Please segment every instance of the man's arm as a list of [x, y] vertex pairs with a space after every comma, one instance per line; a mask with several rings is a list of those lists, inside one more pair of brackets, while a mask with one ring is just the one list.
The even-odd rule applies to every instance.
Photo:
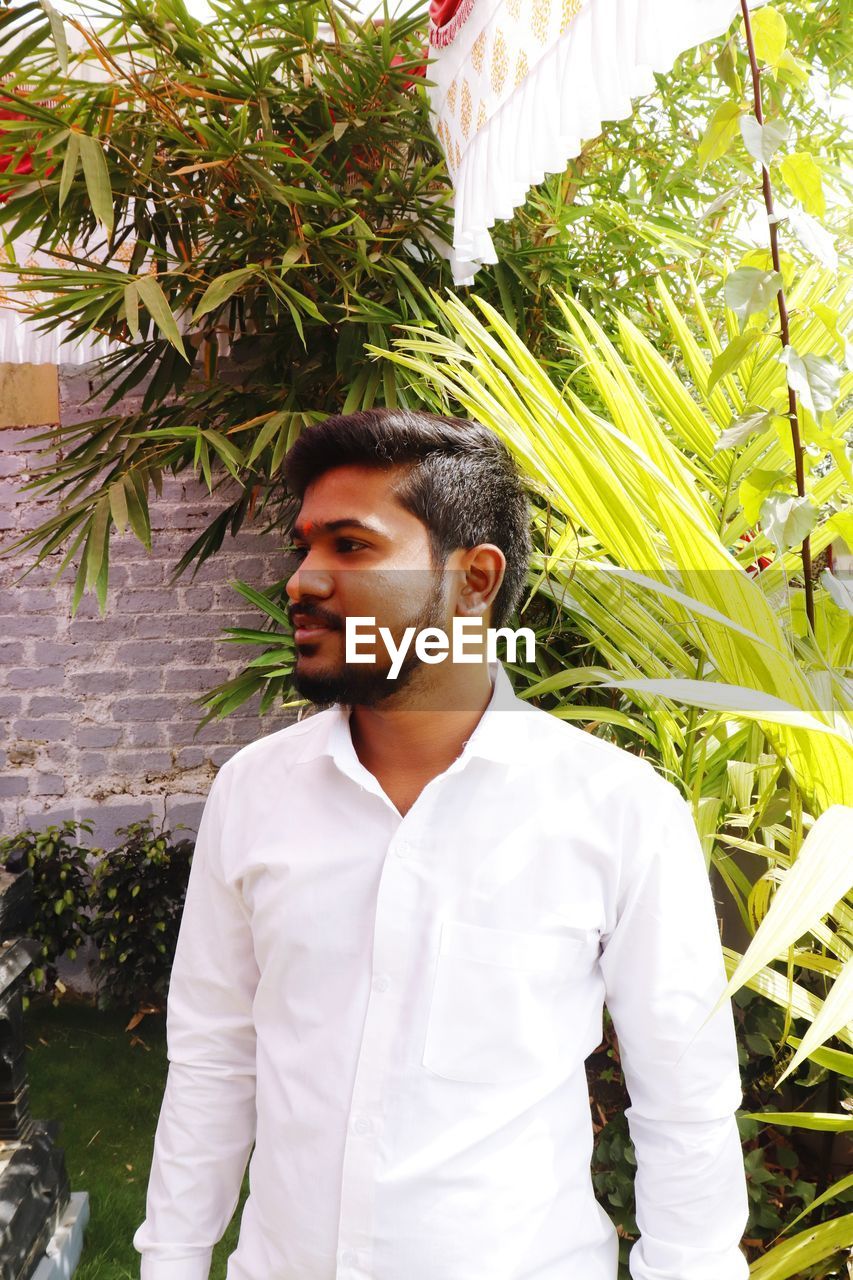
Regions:
[[255, 1035], [251, 1007], [258, 976], [248, 918], [239, 895], [223, 876], [221, 842], [231, 773], [227, 764], [216, 778], [204, 810], [195, 849], [168, 996], [167, 1031], [169, 1071], [157, 1130], [147, 1198], [146, 1218], [134, 1236], [134, 1246], [142, 1255], [141, 1280], [207, 1280], [213, 1247], [222, 1236], [236, 1207], [246, 1164], [255, 1136]]
[[632, 1280], [745, 1280], [750, 1268], [739, 1246], [749, 1216], [746, 1178], [735, 1110], [743, 1103], [731, 1002], [727, 1000], [697, 1035], [698, 1029], [725, 988], [726, 977], [712, 893], [691, 809], [671, 783], [650, 779], [649, 802], [654, 808], [651, 821], [640, 824], [634, 846], [626, 845], [617, 922], [604, 943], [600, 964], [606, 986], [606, 1001], [618, 1037], [621, 1061], [631, 1103], [626, 1114], [637, 1158], [636, 1199], [640, 1237], [628, 1255]]

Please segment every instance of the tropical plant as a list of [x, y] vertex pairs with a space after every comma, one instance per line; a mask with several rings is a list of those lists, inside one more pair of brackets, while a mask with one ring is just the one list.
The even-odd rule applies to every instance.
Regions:
[[98, 947], [97, 976], [101, 1001], [135, 1009], [137, 1018], [164, 1008], [194, 847], [190, 839], [176, 839], [168, 829], [156, 830], [149, 819], [118, 830], [119, 843], [103, 853], [95, 865], [91, 891], [92, 918], [88, 932]]
[[[56, 72], [49, 42], [63, 40], [51, 11], [26, 38], [15, 14], [39, 12], [33, 4], [0, 16], [0, 73], [19, 116], [7, 129], [33, 167], [11, 178], [1, 218], [10, 232], [36, 227], [41, 244], [81, 244], [63, 268], [29, 273], [19, 284], [41, 324], [63, 316], [128, 344], [103, 366], [115, 397], [152, 374], [142, 413], [92, 420], [45, 442], [45, 463], [32, 486], [57, 498], [57, 513], [24, 541], [40, 555], [78, 556], [77, 600], [88, 583], [106, 600], [110, 528], [130, 527], [148, 541], [147, 495], [165, 469], [237, 484], [233, 502], [188, 552], [182, 566], [214, 553], [227, 533], [252, 516], [287, 524], [279, 464], [295, 433], [332, 409], [401, 403], [472, 414], [494, 428], [514, 452], [534, 494], [536, 551], [522, 617], [538, 635], [536, 664], [514, 668], [521, 695], [649, 756], [690, 797], [706, 853], [754, 938], [743, 956], [726, 947], [731, 991], [749, 989], [781, 1010], [779, 1104], [742, 1115], [742, 1124], [796, 1134], [795, 1120], [830, 1133], [849, 1129], [842, 1096], [853, 1058], [853, 907], [848, 849], [852, 799], [849, 589], [833, 571], [832, 542], [852, 538], [849, 375], [841, 370], [850, 315], [849, 271], [836, 268], [847, 179], [842, 128], [815, 99], [814, 83], [833, 89], [851, 49], [840, 3], [769, 5], [714, 49], [688, 54], [633, 115], [587, 146], [578, 161], [536, 191], [513, 223], [495, 229], [501, 264], [480, 274], [472, 302], [440, 292], [447, 279], [436, 239], [448, 238], [446, 178], [428, 129], [422, 90], [405, 86], [418, 61], [414, 20], [367, 29], [324, 4], [216, 6], [222, 20], [214, 32], [192, 21], [177, 0], [162, 0], [154, 14], [127, 2], [114, 6], [115, 28], [91, 41], [113, 76], [106, 86]], [[761, 1280], [827, 1276], [853, 1238], [844, 1177], [806, 1201], [751, 1270]], [[288, 698], [293, 648], [280, 584], [263, 592], [237, 587], [262, 613], [258, 628], [233, 628], [231, 639], [259, 650], [244, 673], [207, 697], [208, 712], [223, 715], [259, 691], [264, 707]], [[743, 244], [742, 218], [781, 183], [789, 196], [770, 250]], [[827, 1111], [787, 1105], [792, 1082], [825, 1071]], [[749, 1153], [756, 1184], [765, 1180], [766, 1156]], [[128, 265], [114, 261], [123, 238], [135, 245]], [[217, 351], [231, 349], [228, 377]]]
[[31, 919], [26, 923], [27, 934], [37, 942], [39, 949], [29, 980], [32, 989], [50, 994], [55, 1001], [64, 993], [64, 986], [58, 975], [57, 960], [64, 955], [73, 960], [86, 937], [90, 873], [88, 863], [89, 849], [79, 844], [81, 833], [92, 834], [92, 823], [68, 820], [59, 825], [51, 825], [41, 831], [28, 830], [0, 839], [0, 865], [15, 873], [31, 869], [33, 884], [33, 906]]
[[[812, 1024], [787, 1071], [834, 1036], [852, 1046], [850, 939], [853, 874], [845, 851], [853, 843], [851, 697], [843, 675], [850, 662], [850, 619], [827, 588], [816, 589], [817, 635], [806, 625], [801, 586], [792, 581], [798, 552], [761, 534], [736, 551], [748, 523], [737, 490], [759, 467], [781, 471], [792, 461], [780, 435], [763, 434], [723, 449], [714, 447], [750, 399], [773, 407], [786, 390], [783, 371], [768, 347], [707, 391], [722, 344], [697, 291], [695, 302], [704, 351], [661, 282], [660, 297], [694, 379], [694, 396], [625, 315], [613, 316], [621, 351], [579, 303], [562, 297], [566, 342], [579, 349], [594, 398], [548, 376], [493, 307], [475, 300], [487, 324], [457, 299], [435, 300], [457, 332], [454, 338], [423, 328], [397, 340], [390, 356], [432, 386], [435, 408], [460, 408], [498, 431], [535, 484], [549, 493], [550, 510], [537, 563], [537, 589], [561, 605], [597, 657], [530, 682], [522, 697], [562, 692], [567, 701], [553, 713], [573, 719], [633, 720], [665, 770], [691, 799], [708, 854], [744, 912], [766, 917], [743, 959], [727, 949], [733, 988], [746, 981]], [[809, 313], [816, 301], [848, 307], [846, 283], [811, 268], [793, 284], [799, 349], [823, 354], [831, 339]], [[815, 510], [813, 545], [826, 546], [838, 511], [845, 513], [845, 468], [813, 472], [808, 493]], [[593, 685], [621, 690], [622, 700], [612, 713], [574, 700], [570, 692]], [[733, 849], [747, 850], [768, 863], [762, 887], [753, 886], [732, 861]], [[752, 575], [749, 563], [764, 549], [774, 555], [775, 568]], [[839, 1247], [838, 1227], [817, 1233], [830, 1253]], [[768, 963], [782, 954], [789, 968], [784, 977]], [[767, 886], [782, 880], [768, 909]], [[606, 408], [606, 417], [590, 408], [591, 399]], [[793, 982], [793, 967], [799, 967], [806, 981]], [[829, 1122], [847, 1128], [841, 1114]]]
[[[31, 0], [0, 13], [0, 79], [10, 118], [4, 119], [0, 223], [9, 242], [22, 232], [56, 257], [56, 267], [24, 267], [7, 291], [42, 329], [67, 321], [75, 338], [96, 330], [118, 344], [98, 372], [110, 395], [105, 414], [69, 429], [44, 436], [44, 465], [34, 471], [30, 486], [55, 498], [56, 513], [22, 540], [24, 546], [77, 566], [75, 603], [88, 586], [106, 601], [111, 534], [129, 529], [150, 546], [149, 496], [165, 472], [194, 471], [212, 487], [230, 485], [230, 501], [182, 558], [180, 569], [208, 557], [248, 519], [286, 522], [289, 511], [279, 478], [280, 459], [298, 432], [333, 409], [413, 402], [417, 393], [394, 365], [364, 361], [364, 344], [388, 348], [393, 325], [408, 321], [442, 324], [428, 291], [450, 283], [440, 244], [449, 240], [449, 186], [416, 73], [423, 64], [417, 15], [375, 27], [353, 20], [344, 3], [214, 3], [217, 21], [200, 24], [178, 0], [161, 0], [154, 10], [133, 0], [103, 0], [97, 30]], [[697, 169], [694, 150], [724, 83], [739, 75], [731, 41], [688, 53], [630, 119], [607, 129], [564, 174], [549, 179], [512, 222], [495, 228], [500, 264], [478, 274], [478, 292], [500, 309], [540, 361], [554, 360], [552, 284], [571, 288], [595, 312], [605, 291], [649, 330], [645, 296], [653, 277], [699, 252], [748, 201], [749, 166], [740, 161], [735, 184], [720, 164], [721, 141], [705, 149], [707, 168]], [[791, 35], [775, 74], [794, 125], [820, 134], [828, 158], [840, 153], [839, 128], [805, 90], [807, 49], [832, 81], [835, 43], [844, 33], [841, 8], [834, 2], [793, 7]], [[146, 384], [139, 413], [109, 413], [121, 394]]]

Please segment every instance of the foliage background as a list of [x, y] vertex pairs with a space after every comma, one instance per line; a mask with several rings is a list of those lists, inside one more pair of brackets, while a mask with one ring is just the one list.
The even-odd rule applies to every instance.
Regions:
[[[85, 61], [106, 73], [94, 82], [66, 62], [63, 21], [45, 4], [22, 4], [0, 14], [0, 77], [20, 119], [3, 122], [11, 154], [0, 217], [7, 237], [28, 229], [57, 253], [57, 268], [21, 273], [20, 296], [42, 326], [70, 318], [79, 335], [95, 328], [121, 345], [101, 370], [115, 399], [150, 378], [140, 414], [109, 414], [49, 436], [32, 489], [55, 497], [55, 516], [24, 540], [35, 555], [76, 573], [75, 601], [91, 588], [107, 607], [110, 536], [127, 528], [150, 547], [149, 495], [164, 473], [193, 473], [233, 496], [177, 568], [207, 559], [249, 519], [286, 531], [293, 510], [280, 483], [280, 461], [296, 434], [329, 412], [381, 404], [418, 404], [476, 414], [506, 438], [531, 482], [537, 550], [523, 619], [538, 629], [536, 669], [516, 668], [517, 687], [549, 710], [648, 755], [690, 796], [707, 854], [751, 938], [746, 959], [726, 948], [735, 981], [751, 1119], [742, 1120], [753, 1209], [747, 1241], [755, 1277], [840, 1276], [853, 1237], [850, 1176], [830, 1177], [828, 1137], [849, 1130], [851, 906], [845, 860], [851, 799], [849, 588], [832, 570], [831, 546], [852, 533], [848, 348], [849, 149], [836, 103], [852, 40], [842, 2], [770, 5], [755, 22], [769, 132], [754, 133], [744, 31], [684, 55], [630, 120], [609, 125], [562, 174], [549, 178], [495, 235], [501, 263], [478, 274], [476, 289], [453, 291], [439, 241], [449, 238], [448, 182], [417, 77], [421, 40], [415, 17], [376, 28], [349, 19], [342, 4], [215, 4], [219, 21], [203, 27], [175, 0], [150, 6], [117, 0], [103, 7], [114, 24], [91, 41]], [[242, 676], [208, 696], [207, 713], [222, 716], [256, 694], [267, 707], [288, 699], [292, 649], [280, 586], [264, 594], [238, 583], [260, 619], [231, 638], [259, 649]], [[619, 1130], [618, 1047], [608, 1042], [596, 1066], [604, 1163], [597, 1186], [631, 1236], [630, 1153]], [[783, 196], [781, 282], [768, 257], [756, 155]], [[797, 368], [782, 367], [774, 298], [783, 283]], [[809, 627], [799, 546], [809, 537], [815, 629]], [[798, 385], [799, 456], [786, 413], [788, 382]]]

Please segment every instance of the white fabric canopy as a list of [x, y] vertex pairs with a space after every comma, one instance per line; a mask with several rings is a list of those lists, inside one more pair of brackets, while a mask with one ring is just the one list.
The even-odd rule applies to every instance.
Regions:
[[[444, 150], [453, 187], [454, 245], [436, 245], [449, 256], [455, 284], [470, 285], [479, 266], [498, 261], [489, 230], [498, 219], [509, 219], [545, 174], [563, 172], [569, 160], [579, 155], [584, 141], [598, 135], [605, 123], [630, 116], [634, 97], [655, 90], [653, 72], [667, 72], [680, 52], [725, 33], [740, 9], [739, 0], [463, 0], [444, 44], [431, 47], [429, 100], [434, 128]], [[0, 246], [0, 361], [85, 363], [114, 349], [117, 345], [95, 335], [69, 342], [66, 324], [41, 335], [22, 316], [12, 295], [3, 296], [3, 284], [16, 278], [1, 268], [10, 251]], [[49, 254], [32, 252], [33, 235], [14, 241], [14, 258], [20, 263], [58, 264]], [[427, 0], [389, 0], [389, 17], [420, 8], [427, 26]], [[364, 18], [383, 15], [380, 0], [355, 0], [350, 10]], [[75, 67], [73, 74], [94, 80], [106, 74], [98, 62], [88, 59]], [[72, 53], [87, 47], [76, 29], [66, 27]], [[749, 0], [752, 9], [767, 0]], [[77, 7], [65, 0], [66, 13]], [[127, 259], [133, 242], [126, 242]]]
[[[0, 362], [19, 363], [61, 363], [82, 364], [115, 350], [117, 345], [95, 334], [69, 341], [68, 325], [64, 322], [49, 333], [38, 333], [25, 316], [26, 305], [33, 295], [26, 293], [6, 293], [4, 287], [18, 282], [17, 272], [3, 271], [3, 263], [14, 262], [21, 266], [68, 267], [67, 263], [43, 251], [35, 252], [33, 246], [37, 238], [37, 232], [28, 232], [8, 242], [4, 228], [0, 228]], [[108, 74], [101, 64], [92, 58], [78, 61], [76, 56], [88, 49], [85, 38], [67, 23], [65, 27], [70, 56], [70, 68], [73, 78], [94, 81], [108, 79]], [[126, 243], [124, 257], [129, 261], [133, 246]], [[79, 7], [70, 4], [62, 7], [68, 12], [79, 12]], [[0, 154], [4, 149], [0, 137]], [[73, 245], [66, 251], [73, 252]]]
[[[508, 219], [546, 173], [563, 173], [569, 160], [579, 155], [584, 141], [600, 134], [604, 123], [629, 117], [634, 97], [655, 90], [654, 72], [667, 72], [680, 52], [725, 33], [740, 8], [738, 0], [475, 0], [461, 4], [450, 42], [432, 49], [430, 101], [434, 127], [443, 147], [454, 188], [454, 235], [451, 262], [455, 284], [471, 284], [480, 265], [498, 261], [489, 231], [497, 219]], [[766, 1], [750, 0], [751, 9]]]

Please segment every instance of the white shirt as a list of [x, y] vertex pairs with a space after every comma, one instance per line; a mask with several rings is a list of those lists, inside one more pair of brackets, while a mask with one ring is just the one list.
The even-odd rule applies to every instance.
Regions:
[[247, 746], [216, 777], [201, 823], [169, 992], [169, 1073], [156, 1137], [145, 1221], [134, 1236], [145, 1280], [206, 1280], [213, 1248], [233, 1215], [251, 1146], [250, 1190], [227, 1280], [616, 1280], [616, 1228], [594, 1196], [589, 1169], [593, 1135], [584, 1060], [602, 1040], [602, 1001], [606, 999], [617, 1033], [631, 1105], [626, 1112], [637, 1155], [637, 1219], [642, 1235], [629, 1257], [633, 1280], [745, 1280], [749, 1266], [739, 1246], [749, 1210], [735, 1109], [743, 1102], [730, 1001], [700, 1028], [726, 982], [713, 897], [691, 811], [679, 792], [648, 763], [516, 698], [504, 669], [496, 664], [492, 700], [457, 760], [427, 785], [403, 818], [352, 748], [348, 708], [338, 705]]

